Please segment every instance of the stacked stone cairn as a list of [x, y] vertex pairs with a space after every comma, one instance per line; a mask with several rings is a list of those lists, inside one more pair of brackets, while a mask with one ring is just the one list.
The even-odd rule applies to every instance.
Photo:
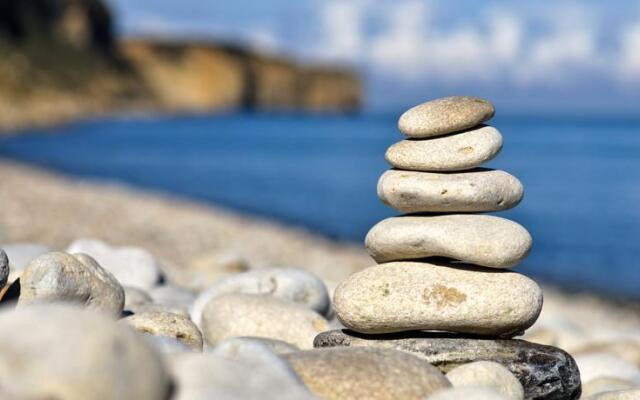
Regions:
[[502, 211], [516, 206], [523, 197], [523, 187], [519, 180], [507, 172], [478, 167], [496, 156], [502, 148], [502, 136], [495, 128], [482, 124], [494, 116], [494, 107], [489, 101], [473, 97], [447, 97], [419, 105], [403, 113], [397, 125], [407, 139], [390, 146], [385, 157], [393, 168], [382, 175], [378, 184], [378, 195], [384, 203], [406, 214], [381, 221], [370, 230], [366, 238], [366, 248], [378, 265], [356, 273], [338, 286], [334, 295], [334, 306], [339, 320], [348, 329], [325, 332], [315, 338], [315, 347], [359, 346], [392, 348], [410, 352], [427, 360], [444, 372], [466, 363], [483, 360], [497, 362], [507, 367], [521, 382], [527, 399], [571, 399], [580, 397], [580, 377], [574, 361], [569, 354], [559, 349], [512, 338], [533, 325], [541, 311], [543, 300], [541, 288], [530, 278], [509, 270], [528, 256], [533, 240], [525, 228], [509, 219], [479, 213]]

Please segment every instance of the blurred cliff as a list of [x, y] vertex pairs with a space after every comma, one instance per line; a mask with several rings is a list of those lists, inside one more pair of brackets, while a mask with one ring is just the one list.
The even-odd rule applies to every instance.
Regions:
[[356, 111], [361, 104], [361, 90], [359, 78], [353, 71], [329, 66], [306, 66], [282, 57], [258, 53], [238, 47], [206, 42], [187, 42], [134, 39], [120, 41], [114, 34], [111, 13], [100, 0], [1, 0], [0, 5], [0, 132], [38, 125], [46, 125], [117, 112], [206, 112], [238, 108], [277, 111]]

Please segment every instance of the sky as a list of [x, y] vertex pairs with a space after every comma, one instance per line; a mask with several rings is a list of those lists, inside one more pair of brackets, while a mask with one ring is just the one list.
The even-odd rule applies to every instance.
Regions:
[[238, 42], [263, 51], [285, 54], [305, 62], [337, 63], [349, 66], [359, 71], [365, 79], [367, 107], [371, 109], [395, 110], [443, 95], [466, 94], [490, 98], [498, 107], [515, 112], [634, 114], [640, 105], [640, 0], [594, 0], [572, 1], [559, 0], [521, 1], [491, 0], [233, 0], [108, 0], [116, 13], [119, 32], [125, 36], [150, 36], [210, 39]]

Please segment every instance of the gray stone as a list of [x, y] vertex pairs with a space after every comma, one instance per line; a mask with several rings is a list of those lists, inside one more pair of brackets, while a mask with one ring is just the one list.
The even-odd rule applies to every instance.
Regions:
[[135, 287], [123, 286], [124, 291], [125, 295], [125, 301], [124, 310], [130, 310], [134, 307], [150, 303], [153, 301], [150, 295], [145, 291], [141, 289]]
[[24, 399], [54, 399], [77, 400], [97, 399], [106, 400], [134, 399], [139, 400], [168, 400], [170, 393], [170, 381], [161, 359], [142, 337], [130, 329], [94, 312], [81, 310], [67, 305], [47, 305], [0, 312], [0, 387]]
[[187, 352], [193, 352], [194, 350], [179, 340], [164, 336], [143, 335], [147, 342], [158, 352], [165, 355], [170, 354], [182, 353]]
[[370, 255], [379, 263], [391, 261], [417, 259], [431, 257], [442, 257], [493, 268], [508, 268], [516, 265], [528, 255], [532, 245], [532, 239], [528, 231], [515, 222], [499, 217], [484, 215], [443, 215], [439, 216], [408, 216], [388, 218], [375, 225], [366, 236], [365, 244]]
[[188, 310], [184, 307], [180, 306], [173, 306], [164, 304], [148, 303], [144, 303], [142, 304], [134, 305], [128, 308], [127, 311], [136, 314], [152, 312], [163, 312], [177, 314], [189, 318], [189, 314]]
[[442, 373], [428, 363], [414, 356], [402, 352], [389, 349], [329, 349], [305, 351], [284, 355], [307, 386], [317, 397], [328, 400], [337, 399], [364, 399], [375, 400], [398, 399], [420, 399], [450, 385]]
[[101, 266], [113, 274], [122, 285], [136, 287], [147, 290], [159, 283], [162, 277], [161, 269], [159, 263], [150, 253], [143, 249], [136, 247], [113, 247], [99, 240], [83, 239], [74, 241], [67, 249], [68, 253], [85, 253], [96, 259]]
[[492, 118], [495, 112], [493, 105], [489, 102], [479, 98], [467, 96], [451, 96], [430, 101], [414, 107], [402, 114], [398, 122], [398, 128], [405, 135], [412, 138], [425, 138], [439, 136], [471, 128]]
[[162, 286], [157, 286], [149, 290], [149, 294], [153, 300], [154, 303], [172, 306], [179, 306], [189, 310], [196, 297], [193, 293], [185, 289], [170, 285], [160, 285]]
[[454, 387], [440, 390], [433, 395], [424, 400], [510, 400], [509, 398], [501, 394], [493, 388], [489, 387], [477, 386], [475, 387]]
[[470, 172], [454, 173], [438, 173], [392, 170], [386, 172], [380, 177], [377, 188], [378, 196], [384, 203], [402, 212], [408, 213], [431, 212], [484, 212], [505, 210], [516, 206], [521, 200], [524, 194], [523, 186], [517, 178], [503, 171], [495, 170], [479, 169]]
[[177, 314], [166, 312], [146, 312], [132, 315], [120, 320], [121, 323], [125, 323], [137, 330], [143, 333], [155, 336], [160, 336], [178, 340], [190, 348], [197, 351], [201, 351], [203, 347], [203, 340], [201, 332], [195, 324], [187, 317]]
[[337, 287], [334, 293], [334, 305], [338, 318], [348, 328], [365, 333], [381, 333], [411, 330], [434, 330], [491, 335], [512, 336], [525, 330], [535, 322], [542, 308], [542, 291], [534, 281], [516, 272], [469, 267], [411, 262], [394, 262], [368, 268], [351, 276]]
[[512, 400], [524, 400], [524, 390], [519, 380], [504, 366], [495, 362], [489, 361], [477, 361], [459, 366], [453, 369], [445, 375], [454, 387], [467, 387], [484, 386], [493, 388], [507, 399]]
[[249, 294], [225, 294], [213, 298], [204, 308], [200, 327], [208, 344], [215, 345], [227, 338], [238, 336], [254, 336], [281, 340], [294, 345], [302, 349], [312, 348], [314, 337], [319, 333], [328, 329], [328, 322], [320, 315], [305, 306], [269, 296]]
[[390, 146], [384, 157], [390, 165], [401, 170], [409, 170], [438, 172], [457, 171], [473, 169], [494, 158], [500, 151], [502, 147], [502, 137], [498, 130], [489, 126], [482, 126], [462, 132], [430, 139], [414, 140], [404, 140]]
[[480, 360], [493, 361], [503, 365], [519, 379], [524, 389], [526, 399], [545, 399], [570, 400], [579, 398], [581, 391], [579, 370], [573, 358], [567, 353], [554, 347], [535, 344], [515, 339], [508, 340], [477, 338], [463, 338], [450, 334], [441, 333], [409, 332], [381, 335], [367, 335], [345, 330], [324, 332], [318, 335], [314, 342], [315, 347], [369, 347], [402, 350], [422, 358], [446, 373], [461, 365]]
[[200, 294], [194, 303], [190, 311], [193, 321], [200, 324], [202, 311], [210, 300], [222, 294], [241, 293], [267, 295], [305, 305], [321, 314], [326, 315], [330, 308], [330, 299], [325, 285], [318, 277], [304, 270], [293, 268], [265, 268], [234, 275], [222, 279]]
[[119, 316], [123, 310], [124, 302], [124, 290], [115, 278], [92, 258], [84, 254], [76, 254], [72, 255], [60, 252], [53, 252], [41, 256], [31, 261], [20, 278], [20, 295], [18, 301], [18, 307], [36, 303], [69, 302], [82, 305], [88, 309], [97, 310], [115, 316]]
[[285, 354], [299, 351], [299, 348], [291, 344], [281, 340], [247, 336], [243, 337], [234, 337], [226, 339], [215, 348], [219, 348], [222, 343], [228, 344], [226, 345], [233, 344], [239, 347], [247, 343], [247, 346], [240, 349], [241, 352], [245, 349], [251, 349], [254, 343], [258, 343], [264, 346], [274, 353], [279, 354]]
[[217, 355], [228, 358], [242, 360], [252, 363], [258, 363], [271, 366], [271, 368], [280, 370], [297, 379], [298, 377], [289, 364], [280, 356], [276, 353], [265, 343], [255, 340], [234, 337], [223, 340], [210, 352]]
[[9, 277], [10, 269], [9, 264], [9, 260], [6, 253], [0, 247], [0, 288], [4, 287], [7, 283]]
[[175, 354], [169, 358], [169, 363], [176, 382], [176, 392], [171, 400], [235, 400], [239, 399], [248, 400], [310, 400], [314, 398], [304, 386], [296, 375], [280, 368], [280, 364], [275, 365], [261, 362], [253, 362], [243, 359], [223, 357], [217, 354], [205, 353], [201, 354], [191, 353]]

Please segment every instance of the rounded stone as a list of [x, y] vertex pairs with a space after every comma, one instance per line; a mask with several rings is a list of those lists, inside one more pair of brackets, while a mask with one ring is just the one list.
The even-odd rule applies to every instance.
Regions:
[[476, 361], [452, 369], [446, 376], [454, 387], [481, 386], [491, 387], [501, 394], [507, 399], [512, 400], [524, 400], [524, 390], [519, 380], [505, 367], [498, 363], [489, 361]]
[[176, 382], [176, 392], [171, 400], [233, 400], [237, 399], [250, 400], [310, 400], [315, 399], [296, 375], [292, 373], [290, 368], [286, 370], [281, 369], [279, 364], [275, 365], [262, 362], [251, 362], [244, 359], [230, 358], [210, 353], [184, 353], [176, 354], [169, 358], [169, 364]]
[[490, 335], [512, 336], [532, 326], [541, 311], [543, 301], [541, 288], [532, 280], [523, 275], [512, 272], [469, 267], [410, 262], [394, 262], [368, 268], [353, 275], [339, 285], [334, 294], [334, 306], [339, 320], [348, 328], [361, 333], [381, 333], [411, 330], [431, 330]]
[[77, 400], [95, 399], [110, 400], [128, 399], [151, 400], [167, 400], [170, 395], [170, 380], [160, 358], [142, 336], [106, 317], [66, 305], [41, 305], [0, 313], [0, 387], [25, 399], [54, 399]]
[[107, 270], [112, 273], [121, 284], [148, 290], [160, 282], [162, 275], [160, 267], [157, 261], [150, 253], [143, 249], [136, 247], [113, 247], [99, 240], [85, 239], [80, 239], [75, 241], [67, 248], [67, 252], [72, 253], [85, 253], [93, 257], [101, 265]]
[[415, 140], [403, 140], [389, 147], [384, 157], [390, 165], [401, 170], [408, 170], [434, 172], [442, 172], [468, 170], [479, 166], [497, 156], [502, 148], [503, 141], [502, 136], [497, 129], [489, 126], [482, 126], [466, 131], [436, 138]]
[[260, 341], [233, 337], [224, 340], [214, 347], [211, 353], [228, 358], [233, 359], [244, 360], [251, 363], [259, 363], [269, 365], [275, 369], [279, 369], [297, 379], [297, 375], [283, 357], [272, 351], [268, 345]]
[[424, 400], [510, 400], [510, 398], [503, 395], [491, 387], [475, 386], [477, 387], [454, 387], [441, 390], [430, 396]]
[[0, 248], [0, 288], [4, 287], [8, 281], [10, 270], [8, 257], [4, 250]]
[[395, 350], [355, 348], [351, 349], [329, 349], [305, 351], [284, 355], [307, 386], [320, 399], [365, 399], [376, 400], [399, 399], [420, 399], [450, 385], [442, 373], [428, 363], [414, 356]]
[[439, 136], [471, 128], [488, 120], [494, 116], [495, 110], [492, 104], [486, 100], [475, 97], [465, 96], [451, 96], [429, 101], [414, 107], [402, 114], [398, 122], [398, 127], [401, 132], [410, 138], [425, 138]]
[[154, 302], [153, 301], [150, 295], [145, 291], [141, 289], [135, 287], [123, 286], [124, 291], [125, 295], [125, 299], [124, 310], [130, 310], [134, 307], [150, 303]]
[[505, 210], [516, 206], [521, 200], [524, 194], [524, 187], [517, 178], [503, 171], [480, 169], [475, 171], [449, 174], [424, 172], [392, 170], [385, 172], [379, 179], [377, 189], [378, 197], [386, 204], [402, 212], [408, 213], [431, 212], [485, 212]]
[[415, 331], [387, 334], [366, 335], [347, 330], [334, 330], [319, 334], [314, 341], [314, 345], [319, 348], [344, 347], [369, 347], [404, 351], [421, 358], [432, 364], [445, 373], [459, 366], [480, 360], [494, 361], [504, 366], [518, 378], [524, 389], [526, 399], [564, 399], [573, 400], [580, 397], [580, 373], [574, 360], [568, 353], [555, 347], [540, 345], [516, 339], [464, 338], [459, 335], [441, 332], [425, 332]]
[[633, 389], [618, 391], [611, 391], [598, 394], [589, 397], [583, 398], [586, 400], [636, 400], [640, 399], [640, 389]]
[[507, 268], [515, 266], [527, 256], [532, 246], [532, 239], [527, 230], [515, 222], [499, 217], [484, 215], [442, 215], [438, 216], [405, 216], [388, 218], [375, 225], [367, 234], [365, 244], [370, 255], [379, 263], [391, 261], [418, 259], [432, 257], [443, 257], [492, 268]]
[[201, 320], [202, 311], [210, 300], [222, 294], [239, 293], [267, 295], [305, 305], [321, 314], [326, 315], [330, 308], [330, 299], [326, 288], [321, 279], [306, 271], [294, 268], [266, 268], [233, 275], [222, 279], [200, 294], [193, 304], [190, 311], [193, 321], [199, 324]]
[[583, 397], [586, 397], [606, 392], [613, 391], [617, 391], [631, 389], [638, 385], [635, 383], [622, 379], [610, 377], [600, 377], [591, 380], [583, 384], [582, 389], [582, 393]]
[[226, 294], [215, 297], [205, 306], [202, 314], [201, 327], [206, 341], [211, 345], [215, 345], [226, 338], [238, 336], [254, 336], [281, 340], [303, 349], [313, 348], [313, 339], [319, 333], [328, 329], [329, 325], [326, 319], [314, 311], [305, 306], [269, 296], [250, 294]]
[[289, 343], [280, 340], [257, 337], [244, 336], [246, 337], [233, 337], [226, 339], [215, 348], [217, 349], [224, 344], [229, 347], [232, 345], [239, 350], [237, 352], [250, 352], [256, 342], [265, 347], [272, 352], [278, 354], [285, 354], [299, 351], [299, 348]]
[[53, 252], [41, 256], [33, 260], [24, 271], [20, 279], [20, 293], [17, 306], [23, 306], [35, 303], [69, 302], [79, 304], [89, 309], [96, 310], [115, 316], [120, 316], [124, 306], [124, 290], [115, 277], [105, 270], [92, 258], [84, 254], [68, 254], [60, 252]]
[[121, 323], [125, 323], [140, 332], [155, 336], [160, 336], [178, 340], [190, 348], [197, 351], [201, 351], [203, 347], [203, 340], [201, 332], [195, 324], [187, 317], [177, 314], [166, 312], [145, 312], [132, 315], [120, 320]]
[[575, 360], [580, 370], [583, 381], [587, 382], [600, 377], [611, 377], [638, 382], [640, 385], [640, 369], [633, 364], [613, 354], [607, 353], [589, 353], [587, 354], [579, 354], [575, 356]]
[[196, 297], [193, 293], [185, 289], [171, 285], [161, 285], [150, 289], [148, 293], [156, 304], [161, 304], [171, 306], [180, 306], [189, 309], [193, 303]]

